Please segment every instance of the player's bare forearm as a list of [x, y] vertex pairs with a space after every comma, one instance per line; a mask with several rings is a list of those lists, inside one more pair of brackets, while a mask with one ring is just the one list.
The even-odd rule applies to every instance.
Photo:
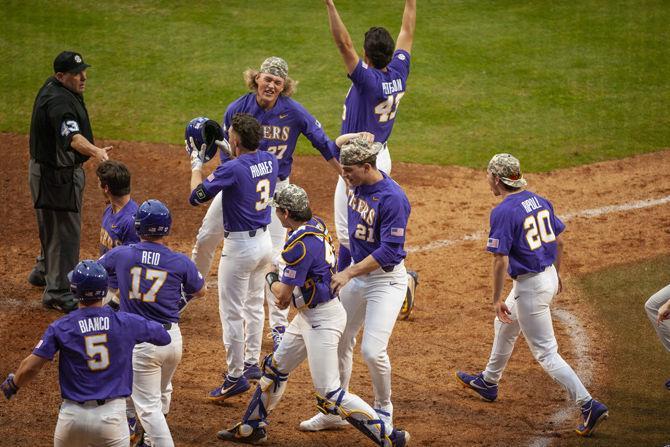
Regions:
[[336, 296], [342, 288], [353, 278], [369, 273], [381, 267], [380, 265], [371, 254], [365, 258], [359, 262], [334, 275], [331, 280], [331, 289]]
[[411, 53], [416, 22], [416, 0], [406, 0], [401, 27], [396, 43], [396, 49], [401, 49]]
[[658, 312], [657, 319], [657, 324], [660, 325], [663, 321], [668, 320], [670, 319], [670, 300], [668, 300], [660, 307]]
[[332, 0], [326, 0], [326, 4], [328, 12], [330, 30], [336, 45], [343, 58], [346, 67], [349, 74], [351, 74], [357, 65], [359, 60], [359, 58], [354, 48], [353, 43], [347, 29], [339, 15]]
[[73, 149], [85, 156], [93, 157], [101, 162], [109, 160], [108, 152], [112, 150], [112, 146], [100, 148], [89, 142], [87, 138], [80, 134], [75, 134], [72, 138], [70, 145]]
[[201, 169], [195, 169], [191, 171], [191, 178], [190, 183], [191, 191], [195, 190], [202, 182], [203, 180], [203, 174]]
[[343, 174], [341, 165], [340, 164], [334, 157], [327, 161], [327, 162], [335, 171], [337, 174], [341, 176]]
[[17, 387], [21, 388], [29, 383], [49, 360], [43, 358], [32, 354], [23, 359], [18, 369], [15, 374], [14, 381]]
[[508, 257], [504, 255], [494, 254], [493, 267], [493, 304], [501, 302], [502, 298], [502, 294], [504, 285], [505, 275], [507, 270], [508, 262]]
[[295, 286], [282, 283], [279, 281], [277, 281], [272, 284], [271, 288], [271, 292], [275, 295], [277, 307], [283, 310], [289, 307], [291, 300], [293, 290]]
[[361, 137], [365, 138], [369, 142], [374, 142], [374, 134], [367, 132], [357, 132], [353, 133], [349, 133], [338, 136], [335, 141], [336, 146], [341, 147], [345, 144], [354, 138]]

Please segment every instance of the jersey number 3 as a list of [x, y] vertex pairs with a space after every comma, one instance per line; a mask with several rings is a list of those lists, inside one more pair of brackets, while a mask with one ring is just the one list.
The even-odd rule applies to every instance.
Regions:
[[539, 211], [536, 215], [530, 215], [525, 219], [523, 227], [526, 233], [526, 237], [530, 250], [535, 250], [541, 247], [542, 243], [547, 243], [555, 241], [556, 239], [550, 220], [550, 214], [549, 210], [544, 209]]

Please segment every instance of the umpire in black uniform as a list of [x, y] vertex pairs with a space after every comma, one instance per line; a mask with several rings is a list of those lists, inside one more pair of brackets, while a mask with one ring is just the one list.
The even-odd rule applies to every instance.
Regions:
[[79, 259], [82, 202], [85, 183], [85, 174], [82, 166], [91, 156], [101, 162], [107, 160], [110, 147], [99, 148], [95, 144], [87, 110], [82, 96], [87, 79], [86, 70], [89, 66], [77, 52], [65, 51], [56, 57], [53, 63], [54, 75], [48, 78], [38, 93], [33, 107], [30, 136], [29, 182], [38, 225], [41, 244], [41, 253], [28, 279], [31, 284], [45, 287], [42, 299], [44, 307], [58, 309], [68, 312], [75, 309], [77, 305], [71, 292], [67, 275], [75, 266]]

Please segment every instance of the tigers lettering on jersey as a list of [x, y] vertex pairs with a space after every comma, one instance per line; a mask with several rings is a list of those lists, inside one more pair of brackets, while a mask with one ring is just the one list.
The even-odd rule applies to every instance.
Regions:
[[[271, 140], [288, 141], [291, 129], [289, 126], [285, 126], [263, 125], [262, 128], [263, 134], [263, 138], [267, 140]], [[280, 118], [283, 119], [283, 118], [280, 114]]]

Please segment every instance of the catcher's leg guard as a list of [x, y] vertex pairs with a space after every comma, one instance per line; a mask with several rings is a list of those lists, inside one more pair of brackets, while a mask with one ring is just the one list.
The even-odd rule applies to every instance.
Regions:
[[286, 382], [289, 374], [285, 374], [278, 370], [274, 364], [272, 354], [266, 356], [263, 362], [263, 374], [253, 395], [243, 418], [243, 425], [248, 425], [254, 428], [265, 426], [268, 413], [273, 410], [280, 401], [286, 387]]
[[317, 407], [323, 414], [336, 414], [346, 420], [353, 426], [369, 438], [376, 444], [382, 447], [386, 447], [394, 445], [389, 437], [392, 431], [392, 427], [386, 427], [385, 423], [379, 418], [374, 409], [359, 397], [340, 388], [328, 393], [324, 397], [316, 393]]

